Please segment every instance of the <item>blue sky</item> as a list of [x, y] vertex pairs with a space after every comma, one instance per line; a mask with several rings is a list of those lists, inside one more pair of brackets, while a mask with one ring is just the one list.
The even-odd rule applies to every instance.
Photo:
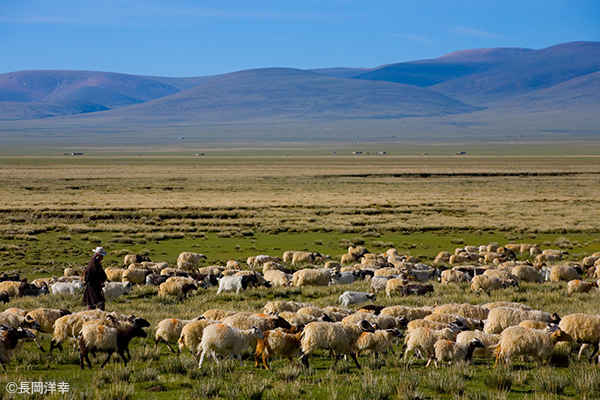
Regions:
[[399, 62], [434, 58], [457, 50], [496, 47], [524, 47], [538, 49], [573, 41], [600, 41], [600, 0], [520, 0], [400, 0], [396, 1], [376, 0], [298, 0], [197, 0], [0, 0], [0, 73], [22, 70], [49, 69], [109, 71], [129, 74], [180, 77], [202, 76], [263, 67], [287, 67], [304, 69], [328, 67], [370, 67]]

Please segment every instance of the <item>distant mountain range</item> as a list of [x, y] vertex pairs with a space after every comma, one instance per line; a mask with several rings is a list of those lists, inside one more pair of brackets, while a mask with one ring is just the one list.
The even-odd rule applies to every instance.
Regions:
[[241, 138], [245, 129], [251, 129], [256, 138], [263, 125], [293, 126], [287, 139], [304, 139], [303, 130], [322, 131], [323, 127], [340, 126], [352, 134], [373, 127], [378, 136], [386, 131], [396, 133], [413, 132], [413, 136], [423, 137], [425, 131], [435, 132], [436, 139], [442, 137], [445, 129], [451, 134], [459, 127], [471, 130], [474, 135], [518, 129], [530, 134], [554, 128], [600, 134], [600, 42], [573, 42], [538, 50], [515, 48], [480, 49], [459, 51], [434, 59], [400, 63], [371, 68], [330, 68], [307, 70], [280, 68], [255, 69], [213, 76], [186, 78], [151, 77], [88, 71], [18, 71], [0, 75], [0, 140], [7, 134], [34, 129], [39, 132], [46, 130], [89, 134], [104, 129], [111, 132], [125, 131], [140, 138], [148, 130], [175, 131], [179, 128], [209, 130], [215, 126], [234, 126]]

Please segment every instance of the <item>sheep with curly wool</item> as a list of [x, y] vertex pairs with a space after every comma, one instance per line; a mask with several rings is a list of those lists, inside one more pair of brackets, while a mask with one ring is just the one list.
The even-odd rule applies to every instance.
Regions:
[[122, 278], [122, 282], [130, 282], [135, 285], [145, 285], [146, 277], [152, 273], [152, 271], [148, 269], [134, 268], [129, 268], [124, 270], [123, 269]]
[[580, 358], [584, 353], [585, 345], [590, 345], [596, 347], [600, 342], [600, 315], [578, 313], [574, 313], [563, 317], [558, 325], [559, 328], [571, 336], [575, 342], [582, 344], [579, 354]]
[[29, 316], [40, 325], [40, 332], [47, 333], [52, 333], [54, 324], [56, 320], [66, 315], [70, 315], [71, 313], [69, 310], [63, 309], [38, 308], [28, 312], [27, 315]]
[[517, 308], [528, 311], [532, 311], [530, 307], [524, 304], [516, 302], [500, 301], [496, 301], [498, 302], [492, 302], [484, 304], [480, 307], [483, 307], [489, 310], [494, 309], [492, 308], [504, 307]]
[[194, 267], [199, 263], [200, 259], [208, 259], [205, 255], [197, 253], [189, 252], [181, 252], [177, 260], [177, 268], [185, 270], [190, 270]]
[[343, 318], [340, 322], [350, 323], [354, 324], [359, 323], [362, 319], [374, 325], [378, 325], [381, 329], [404, 328], [408, 322], [405, 318], [401, 317], [395, 317], [387, 315], [377, 315], [370, 313], [361, 313], [357, 312], [349, 315]]
[[331, 270], [325, 268], [313, 269], [308, 268], [306, 269], [302, 269], [294, 272], [292, 279], [292, 285], [297, 287], [310, 286], [329, 286], [332, 276]]
[[361, 368], [355, 355], [357, 342], [363, 332], [374, 332], [374, 328], [369, 322], [362, 320], [358, 324], [339, 322], [334, 323], [324, 322], [313, 322], [307, 325], [301, 335], [301, 347], [302, 353], [301, 360], [306, 367], [310, 366], [308, 358], [310, 354], [317, 350], [332, 350], [337, 356], [346, 355], [350, 355], [354, 362], [357, 368]]
[[512, 268], [511, 273], [521, 281], [524, 282], [528, 282], [539, 283], [543, 282], [543, 277], [538, 270], [530, 266], [524, 265], [517, 265]]
[[521, 321], [528, 320], [533, 320], [557, 324], [560, 322], [560, 316], [556, 313], [549, 313], [538, 310], [533, 310], [529, 311], [516, 308], [504, 307], [498, 307], [491, 310], [485, 323], [484, 332], [498, 334], [502, 332], [507, 328], [513, 326], [517, 326]]
[[550, 282], [568, 281], [575, 280], [580, 278], [579, 274], [575, 268], [569, 265], [562, 264], [560, 265], [556, 265], [552, 266], [550, 274]]
[[474, 331], [483, 329], [484, 323], [482, 320], [478, 319], [469, 318], [454, 314], [432, 313], [423, 319], [448, 324], [452, 323], [456, 323], [460, 326], [464, 326], [468, 330]]
[[433, 312], [434, 308], [429, 306], [421, 307], [412, 307], [397, 305], [393, 306], [386, 307], [380, 311], [380, 315], [386, 315], [396, 317], [403, 317], [410, 321], [417, 319], [421, 319]]
[[510, 286], [519, 287], [519, 285], [517, 281], [513, 279], [503, 279], [485, 275], [475, 275], [471, 281], [471, 291], [474, 293], [479, 293], [484, 292], [489, 295], [490, 291], [504, 289], [510, 287]]
[[199, 363], [199, 368], [201, 368], [206, 354], [212, 354], [214, 360], [218, 363], [217, 355], [229, 355], [231, 359], [234, 355], [238, 358], [241, 368], [242, 364], [241, 353], [249, 347], [252, 339], [264, 339], [264, 335], [258, 327], [254, 326], [250, 329], [242, 330], [232, 327], [222, 323], [216, 323], [208, 326], [203, 330], [202, 340], [200, 344], [201, 352]]
[[199, 318], [188, 320], [179, 319], [171, 318], [165, 319], [159, 322], [156, 329], [155, 338], [155, 343], [154, 347], [156, 348], [160, 342], [164, 342], [168, 348], [173, 354], [176, 351], [172, 348], [170, 343], [174, 341], [178, 341], [181, 336], [182, 330], [185, 326], [191, 322], [198, 320], [203, 317], [197, 317]]
[[[456, 326], [451, 326], [439, 330], [435, 330], [427, 328], [416, 328], [408, 332], [405, 338], [405, 349], [404, 358], [410, 361], [414, 360], [414, 354], [427, 355], [428, 361], [425, 367], [428, 367], [435, 353], [434, 345], [437, 341], [443, 339], [455, 341], [460, 329]], [[413, 353], [410, 358], [408, 356]]]
[[287, 286], [291, 285], [292, 278], [292, 274], [288, 274], [280, 270], [269, 270], [264, 273], [264, 279], [269, 282], [275, 287], [280, 286]]
[[539, 366], [550, 358], [555, 345], [559, 341], [566, 341], [568, 342], [573, 340], [570, 335], [560, 329], [550, 330], [541, 330], [526, 328], [518, 326], [511, 326], [502, 332], [500, 336], [500, 340], [494, 352], [497, 366], [501, 360], [504, 364], [508, 365], [513, 357], [520, 356], [531, 356], [536, 360]]
[[457, 284], [469, 282], [469, 276], [465, 273], [461, 271], [453, 269], [449, 269], [441, 272], [440, 275], [440, 283], [445, 284], [453, 283]]
[[356, 345], [356, 357], [359, 357], [360, 352], [364, 351], [375, 354], [382, 353], [387, 353], [396, 339], [402, 337], [402, 332], [396, 328], [390, 329], [380, 329], [373, 332], [363, 332], [359, 338]]
[[455, 314], [463, 317], [472, 319], [483, 320], [487, 319], [489, 312], [489, 308], [482, 306], [478, 305], [474, 305], [467, 303], [450, 303], [436, 306], [431, 312], [441, 314]]
[[123, 272], [126, 270], [121, 268], [108, 267], [104, 269], [107, 276], [107, 281], [114, 282], [122, 282], [123, 280]]
[[440, 363], [448, 362], [449, 364], [456, 363], [456, 364], [465, 363], [473, 364], [472, 360], [473, 354], [475, 349], [482, 349], [485, 347], [479, 339], [475, 338], [466, 344], [443, 339], [439, 340], [434, 344], [435, 358], [435, 366], [438, 367]]
[[182, 327], [178, 342], [178, 348], [177, 355], [179, 355], [183, 349], [187, 347], [192, 355], [198, 360], [201, 350], [200, 346], [204, 330], [206, 327], [215, 323], [219, 323], [220, 321], [209, 319], [197, 319], [186, 324]]
[[308, 306], [309, 304], [290, 301], [275, 300], [273, 301], [268, 301], [263, 308], [264, 312], [267, 314], [276, 314], [285, 311], [295, 312], [301, 308]]

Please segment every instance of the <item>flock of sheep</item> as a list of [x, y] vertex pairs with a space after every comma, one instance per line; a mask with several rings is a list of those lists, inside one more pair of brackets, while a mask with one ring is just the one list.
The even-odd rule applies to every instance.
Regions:
[[[346, 291], [340, 296], [337, 304], [321, 308], [310, 304], [287, 301], [269, 301], [260, 313], [209, 309], [193, 320], [169, 318], [159, 322], [155, 328], [155, 346], [163, 342], [174, 353], [173, 342], [178, 344], [177, 355], [187, 347], [201, 368], [206, 356], [212, 356], [218, 363], [218, 355], [236, 357], [242, 364], [242, 353], [250, 349], [255, 355], [255, 366], [261, 362], [268, 369], [268, 358], [275, 356], [287, 358], [291, 363], [297, 355], [305, 366], [309, 366], [309, 356], [320, 349], [338, 357], [349, 356], [360, 369], [358, 358], [361, 352], [377, 353], [388, 352], [399, 337], [404, 337], [404, 356], [408, 363], [419, 357], [431, 364], [471, 362], [474, 356], [485, 357], [488, 365], [493, 356], [497, 363], [511, 363], [516, 357], [528, 357], [540, 364], [547, 362], [558, 342], [575, 342], [580, 344], [579, 356], [595, 357], [600, 341], [600, 315], [578, 313], [564, 316], [530, 308], [525, 304], [510, 302], [495, 302], [482, 305], [456, 304], [416, 307], [363, 304], [375, 300], [378, 293], [384, 291], [389, 299], [399, 296], [430, 295], [434, 290], [431, 279], [448, 285], [470, 282], [472, 291], [478, 293], [518, 286], [520, 282], [567, 281], [568, 293], [589, 291], [599, 283], [590, 280], [600, 278], [600, 254], [595, 254], [579, 262], [561, 262], [564, 252], [556, 250], [540, 251], [536, 245], [513, 244], [502, 247], [494, 245], [456, 249], [454, 253], [440, 252], [432, 265], [420, 263], [411, 256], [401, 256], [392, 248], [384, 254], [371, 254], [362, 246], [352, 246], [339, 262], [315, 252], [285, 252], [282, 258], [261, 255], [245, 260], [249, 268], [243, 271], [238, 261], [229, 261], [226, 266], [198, 267], [199, 260], [207, 257], [196, 253], [181, 253], [174, 269], [166, 263], [154, 263], [140, 256], [126, 256], [124, 268], [106, 268], [109, 279], [104, 290], [108, 302], [126, 293], [135, 285], [158, 285], [158, 296], [174, 296], [183, 300], [191, 291], [218, 285], [217, 294], [233, 291], [240, 292], [254, 286], [324, 286], [370, 280], [370, 292]], [[12, 308], [0, 313], [0, 360], [3, 366], [24, 340], [37, 340], [32, 332], [52, 334], [50, 353], [70, 338], [78, 344], [81, 368], [92, 367], [88, 354], [92, 352], [106, 352], [107, 356], [102, 368], [116, 351], [126, 365], [130, 359], [128, 345], [135, 337], [147, 337], [148, 321], [138, 317], [95, 310], [75, 313], [45, 308], [26, 310]], [[50, 293], [77, 293], [83, 288], [75, 270], [67, 269], [64, 277], [35, 280], [31, 285], [48, 288]], [[0, 292], [11, 290], [9, 298], [25, 294], [19, 289], [26, 281], [0, 281]], [[535, 256], [535, 261], [518, 260], [520, 255]]]

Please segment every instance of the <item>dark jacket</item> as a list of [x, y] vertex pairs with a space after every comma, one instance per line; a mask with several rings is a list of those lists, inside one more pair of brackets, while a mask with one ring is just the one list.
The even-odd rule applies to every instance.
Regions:
[[87, 305], [95, 305], [105, 301], [102, 286], [107, 279], [107, 275], [101, 265], [100, 259], [94, 256], [90, 261], [83, 273], [82, 278], [86, 284], [83, 300]]

